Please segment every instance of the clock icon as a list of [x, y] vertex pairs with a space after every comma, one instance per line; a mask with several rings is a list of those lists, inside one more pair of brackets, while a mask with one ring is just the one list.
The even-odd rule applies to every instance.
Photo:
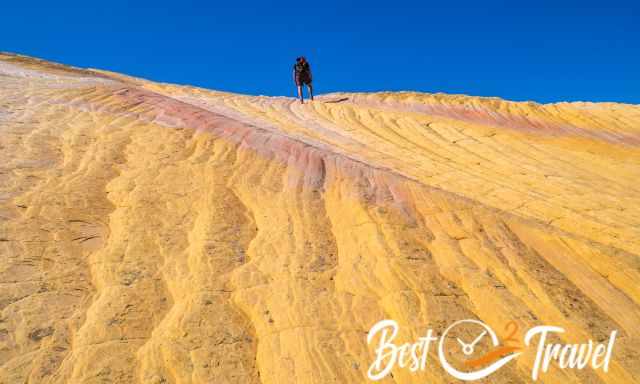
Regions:
[[[456, 337], [457, 345], [463, 355], [468, 357], [474, 354], [479, 343], [488, 338], [490, 344], [490, 348], [500, 349], [500, 341], [493, 329], [481, 321], [472, 319], [466, 319], [457, 321], [450, 325], [443, 333], [440, 339], [438, 347], [438, 356], [443, 369], [453, 376], [459, 379], [468, 381], [477, 380], [485, 377], [494, 372], [522, 353], [523, 352], [515, 352], [503, 357], [496, 355], [496, 360], [488, 361], [489, 365], [483, 368], [469, 372], [461, 371], [453, 367], [447, 358], [445, 351], [445, 341], [448, 335], [457, 329], [464, 329], [468, 331], [470, 327], [478, 330], [471, 342], [467, 342], [461, 337]], [[488, 353], [484, 356], [492, 355]], [[512, 348], [507, 350], [511, 352]]]
[[465, 355], [470, 355], [474, 353], [475, 345], [487, 334], [487, 330], [483, 330], [472, 342], [467, 344], [468, 343], [463, 342], [460, 338], [457, 338], [457, 340], [462, 347], [462, 350]]

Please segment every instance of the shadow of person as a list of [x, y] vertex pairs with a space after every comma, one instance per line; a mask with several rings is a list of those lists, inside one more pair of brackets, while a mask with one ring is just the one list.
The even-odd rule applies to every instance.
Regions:
[[349, 99], [348, 97], [343, 97], [345, 98], [341, 98], [332, 100], [325, 101], [325, 103], [340, 103], [346, 101], [350, 100]]

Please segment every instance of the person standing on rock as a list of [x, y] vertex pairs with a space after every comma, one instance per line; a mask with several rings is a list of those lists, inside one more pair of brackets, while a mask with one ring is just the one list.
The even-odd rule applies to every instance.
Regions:
[[309, 64], [305, 57], [301, 56], [296, 59], [296, 62], [293, 67], [293, 78], [295, 83], [297, 87], [298, 96], [301, 102], [304, 103], [303, 91], [302, 86], [306, 84], [308, 89], [310, 99], [313, 101], [313, 97], [312, 76], [311, 69]]

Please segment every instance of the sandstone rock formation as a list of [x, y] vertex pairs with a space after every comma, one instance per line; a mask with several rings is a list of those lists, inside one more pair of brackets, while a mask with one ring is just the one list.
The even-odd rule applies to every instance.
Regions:
[[[562, 103], [545, 105], [488, 98], [415, 93], [331, 94], [303, 106], [286, 97], [247, 96], [141, 80], [103, 71], [78, 69], [17, 55], [1, 54], [0, 69], [0, 383], [367, 383], [366, 373], [375, 353], [366, 341], [367, 332], [379, 319], [395, 319], [403, 328], [403, 340], [415, 340], [428, 328], [441, 330], [454, 320], [476, 318], [500, 331], [513, 319], [521, 330], [545, 323], [564, 327], [563, 343], [605, 340], [613, 329], [619, 332], [609, 371], [551, 369], [540, 382], [630, 383], [640, 381], [640, 106], [606, 103]], [[440, 367], [432, 350], [427, 370], [397, 369], [381, 383], [455, 383]], [[482, 382], [530, 382], [534, 354], [530, 351]]]

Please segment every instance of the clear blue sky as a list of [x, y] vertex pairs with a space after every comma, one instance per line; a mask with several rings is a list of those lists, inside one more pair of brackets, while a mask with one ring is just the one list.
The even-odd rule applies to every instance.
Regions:
[[106, 1], [6, 1], [1, 5], [0, 50], [26, 54], [82, 67], [101, 68], [159, 81], [180, 83], [250, 94], [293, 95], [291, 67], [296, 56], [305, 54], [313, 66], [316, 92], [398, 90], [459, 93], [543, 102], [583, 100], [640, 103], [640, 0], [572, 1], [446, 1], [405, 1], [401, 0], [371, 1], [304, 0], [289, 2], [244, 0], [240, 1]]

